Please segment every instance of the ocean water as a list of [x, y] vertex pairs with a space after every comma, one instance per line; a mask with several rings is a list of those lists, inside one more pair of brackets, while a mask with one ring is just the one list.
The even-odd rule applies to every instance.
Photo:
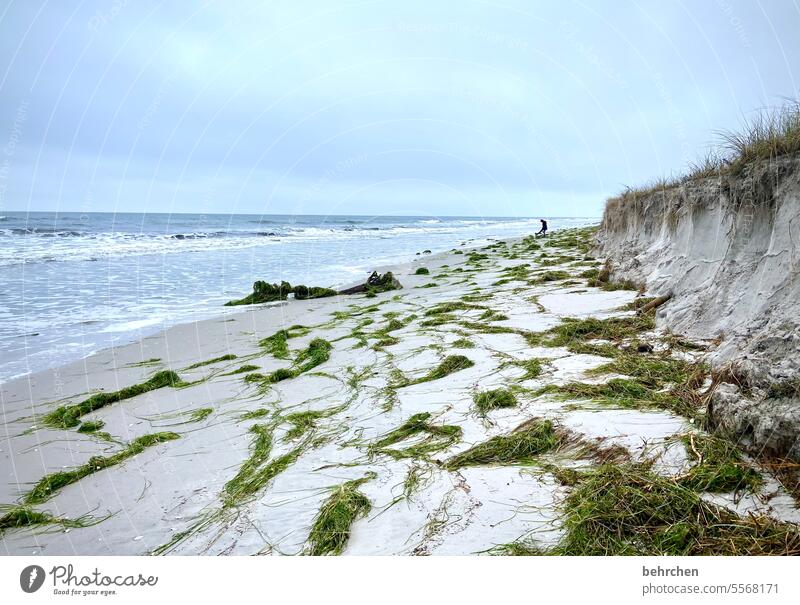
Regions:
[[[532, 233], [540, 227], [537, 219], [490, 217], [407, 217], [74, 213], [29, 213], [5, 212], [0, 221], [0, 381], [82, 358], [102, 348], [129, 342], [169, 326], [235, 311], [222, 306], [226, 301], [249, 294], [256, 279], [337, 287], [364, 279], [375, 267], [410, 260], [421, 250], [444, 251], [462, 244], [481, 245], [489, 238], [513, 237]], [[549, 219], [550, 229], [596, 223], [596, 218]]]

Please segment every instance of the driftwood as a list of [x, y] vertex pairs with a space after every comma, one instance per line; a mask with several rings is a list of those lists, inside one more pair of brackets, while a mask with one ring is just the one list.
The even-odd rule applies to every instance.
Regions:
[[665, 303], [672, 298], [672, 293], [668, 293], [668, 294], [660, 296], [639, 308], [636, 313], [640, 315], [658, 307]]
[[242, 299], [226, 302], [225, 306], [247, 305], [286, 300], [289, 294], [294, 294], [295, 299], [302, 300], [327, 297], [339, 294], [353, 294], [365, 292], [373, 294], [390, 290], [401, 289], [402, 285], [389, 271], [382, 275], [374, 271], [365, 283], [338, 292], [332, 289], [323, 287], [299, 285], [293, 287], [288, 282], [283, 281], [279, 284], [262, 281], [256, 281], [253, 286], [253, 293]]
[[401, 289], [402, 287], [399, 281], [395, 278], [391, 272], [387, 272], [384, 274], [380, 274], [373, 272], [365, 283], [339, 291], [339, 294], [347, 295], [371, 291], [376, 293], [390, 290]]

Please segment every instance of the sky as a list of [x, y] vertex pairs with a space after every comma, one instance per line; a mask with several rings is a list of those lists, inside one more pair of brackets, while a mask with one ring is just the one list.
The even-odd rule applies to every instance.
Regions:
[[761, 108], [779, 105], [800, 92], [800, 5], [797, 0], [618, 1], [326, 1], [320, 0], [175, 2], [143, 0], [74, 1], [0, 0], [0, 215], [5, 211], [150, 212], [506, 216], [599, 216], [606, 197], [661, 176], [679, 173], [713, 144], [721, 130], [737, 128]]

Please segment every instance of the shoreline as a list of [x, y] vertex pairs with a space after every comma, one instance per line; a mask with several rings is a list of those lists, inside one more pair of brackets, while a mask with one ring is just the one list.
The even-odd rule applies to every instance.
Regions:
[[[74, 363], [83, 361], [93, 356], [111, 349], [123, 347], [140, 341], [181, 325], [194, 324], [205, 321], [218, 319], [224, 315], [231, 315], [241, 310], [232, 310], [221, 304], [219, 309], [206, 313], [202, 311], [200, 319], [184, 319], [170, 325], [164, 326], [170, 320], [163, 319], [151, 326], [132, 330], [119, 338], [119, 343], [94, 349], [76, 358], [51, 363], [47, 362], [40, 368], [0, 379], [0, 387], [6, 386], [13, 381], [26, 378], [41, 372], [51, 372]], [[456, 248], [449, 248], [429, 255], [422, 255], [415, 258], [408, 253], [390, 260], [384, 254], [377, 265], [362, 265], [366, 277], [372, 270], [377, 270], [381, 273], [394, 267], [402, 267], [408, 264], [416, 262], [421, 258], [435, 257]], [[503, 237], [478, 236], [470, 238], [460, 238], [453, 246], [465, 249], [471, 249]], [[333, 281], [325, 287], [345, 288], [361, 282], [346, 281], [346, 278]], [[267, 276], [261, 276], [256, 279], [272, 279]], [[517, 236], [504, 239], [517, 240]], [[247, 295], [244, 290], [240, 296]]]
[[[37, 370], [12, 376], [4, 379], [0, 379], [0, 387], [4, 387], [14, 381], [27, 378], [43, 372], [54, 372], [76, 363], [81, 363], [96, 355], [135, 344], [145, 339], [151, 338], [169, 330], [183, 326], [197, 324], [209, 321], [217, 321], [224, 317], [246, 312], [242, 307], [231, 308], [221, 305], [215, 315], [195, 320], [182, 321], [166, 327], [153, 326], [154, 330], [150, 332], [139, 330], [140, 335], [115, 345], [94, 350], [77, 359], [54, 365], [49, 365]], [[407, 261], [399, 261], [377, 266], [373, 268], [380, 273], [413, 264], [421, 258], [435, 258], [441, 255], [447, 255], [447, 250], [426, 255], [422, 255], [418, 258]], [[466, 240], [463, 249], [468, 250], [479, 247], [481, 241], [487, 240], [491, 241], [495, 238], [477, 238]], [[353, 286], [364, 282], [349, 282], [344, 281], [332, 283], [331, 287], [344, 288]], [[281, 303], [270, 303], [251, 306], [265, 308], [285, 304], [290, 301], [285, 301]], [[365, 269], [365, 278], [373, 269]], [[511, 241], [520, 238], [507, 238]], [[292, 300], [291, 302], [301, 302]]]
[[[643, 477], [671, 497], [672, 479], [717, 470], [715, 457], [694, 458], [693, 449], [718, 446], [699, 427], [702, 414], [691, 395], [673, 387], [702, 369], [702, 352], [654, 328], [653, 317], [637, 315], [634, 308], [646, 298], [602, 279], [602, 261], [588, 253], [591, 229], [557, 231], [546, 240], [514, 238], [473, 249], [420, 256], [416, 261], [382, 268], [394, 271], [404, 288], [370, 297], [354, 295], [245, 307], [216, 318], [181, 325], [53, 370], [34, 374], [3, 385], [5, 439], [0, 455], [6, 480], [1, 486], [0, 552], [11, 554], [466, 554], [482, 552], [544, 552], [565, 547], [564, 515], [570, 515], [568, 495], [590, 489], [593, 473], [624, 473], [616, 479], [631, 486]], [[728, 450], [724, 463], [734, 466], [742, 485], [715, 485], [711, 495], [692, 487], [691, 506], [707, 508], [708, 516], [753, 512], [781, 532], [800, 520], [795, 501], [765, 468]], [[357, 502], [342, 542], [326, 543], [324, 509], [339, 492]], [[639, 339], [654, 346], [650, 353], [635, 353]], [[625, 384], [624, 398], [611, 387]], [[757, 543], [765, 555], [773, 545]]]

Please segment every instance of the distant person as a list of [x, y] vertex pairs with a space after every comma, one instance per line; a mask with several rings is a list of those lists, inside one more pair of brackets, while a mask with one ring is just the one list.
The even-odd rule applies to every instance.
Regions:
[[546, 220], [542, 219], [540, 219], [541, 224], [541, 228], [539, 232], [536, 233], [536, 236], [546, 236], [546, 233], [548, 229], [548, 225]]

